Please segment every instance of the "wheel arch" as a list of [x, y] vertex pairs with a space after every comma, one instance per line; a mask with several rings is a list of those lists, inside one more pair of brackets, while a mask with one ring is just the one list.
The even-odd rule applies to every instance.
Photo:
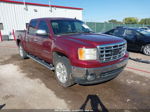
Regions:
[[150, 42], [148, 42], [144, 44], [141, 46], [141, 52], [142, 52], [145, 46], [150, 44]]
[[69, 56], [62, 52], [58, 51], [53, 51], [52, 53], [53, 65], [55, 63], [55, 59], [56, 59], [60, 56], [61, 57], [65, 57], [69, 59]]

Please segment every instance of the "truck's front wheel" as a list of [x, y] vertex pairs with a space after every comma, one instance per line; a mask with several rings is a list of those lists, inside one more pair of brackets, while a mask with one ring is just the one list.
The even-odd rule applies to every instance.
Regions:
[[21, 44], [19, 44], [19, 53], [21, 58], [24, 59], [28, 58], [27, 55], [27, 54], [24, 50]]
[[71, 68], [70, 61], [65, 57], [59, 57], [59, 55], [55, 61], [55, 71], [56, 77], [57, 79], [61, 86], [62, 85], [64, 87], [68, 87], [74, 84], [74, 83], [71, 76]]

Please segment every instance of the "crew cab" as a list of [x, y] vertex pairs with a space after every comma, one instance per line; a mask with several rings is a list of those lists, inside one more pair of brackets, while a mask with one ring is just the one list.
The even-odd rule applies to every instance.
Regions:
[[85, 23], [81, 21], [76, 19], [64, 18], [39, 18], [37, 19], [32, 19], [29, 24], [26, 31], [16, 31], [15, 34], [17, 38], [17, 44], [19, 48], [19, 53], [22, 59], [30, 58], [50, 69], [55, 71], [56, 78], [60, 84], [64, 87], [68, 87], [76, 83], [81, 84], [95, 84], [100, 83], [111, 80], [120, 74], [126, 65], [128, 60], [128, 53], [126, 50], [126, 41], [120, 38], [103, 34], [97, 34], [92, 31]]

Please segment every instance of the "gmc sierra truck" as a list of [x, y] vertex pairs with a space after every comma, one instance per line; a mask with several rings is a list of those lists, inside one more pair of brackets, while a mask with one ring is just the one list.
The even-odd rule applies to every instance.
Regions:
[[51, 70], [55, 71], [56, 78], [60, 84], [64, 87], [68, 87], [76, 83], [79, 84], [95, 84], [100, 83], [111, 80], [117, 76], [122, 72], [126, 65], [128, 60], [128, 53], [126, 50], [127, 46], [125, 40], [118, 37], [106, 35], [107, 34], [97, 34], [92, 31], [85, 23], [81, 21], [76, 19], [64, 18], [39, 18], [37, 19], [32, 19], [29, 24], [26, 31], [16, 31], [15, 35], [16, 35], [17, 39], [16, 43], [17, 43], [19, 50], [20, 57], [24, 59], [30, 58], [46, 67]]

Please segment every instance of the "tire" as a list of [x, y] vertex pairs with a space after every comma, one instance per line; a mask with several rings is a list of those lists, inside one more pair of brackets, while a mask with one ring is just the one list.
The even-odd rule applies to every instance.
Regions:
[[143, 49], [143, 53], [146, 55], [150, 56], [150, 44], [148, 44], [144, 46]]
[[69, 59], [63, 56], [64, 57], [58, 56], [55, 57], [55, 63], [54, 61], [55, 65], [54, 63], [55, 69], [55, 75], [57, 80], [61, 86], [65, 87], [65, 88], [70, 86], [74, 84], [74, 82], [71, 75], [72, 71], [71, 65]]
[[22, 59], [27, 59], [28, 57], [26, 52], [23, 48], [21, 44], [19, 44], [19, 54]]

